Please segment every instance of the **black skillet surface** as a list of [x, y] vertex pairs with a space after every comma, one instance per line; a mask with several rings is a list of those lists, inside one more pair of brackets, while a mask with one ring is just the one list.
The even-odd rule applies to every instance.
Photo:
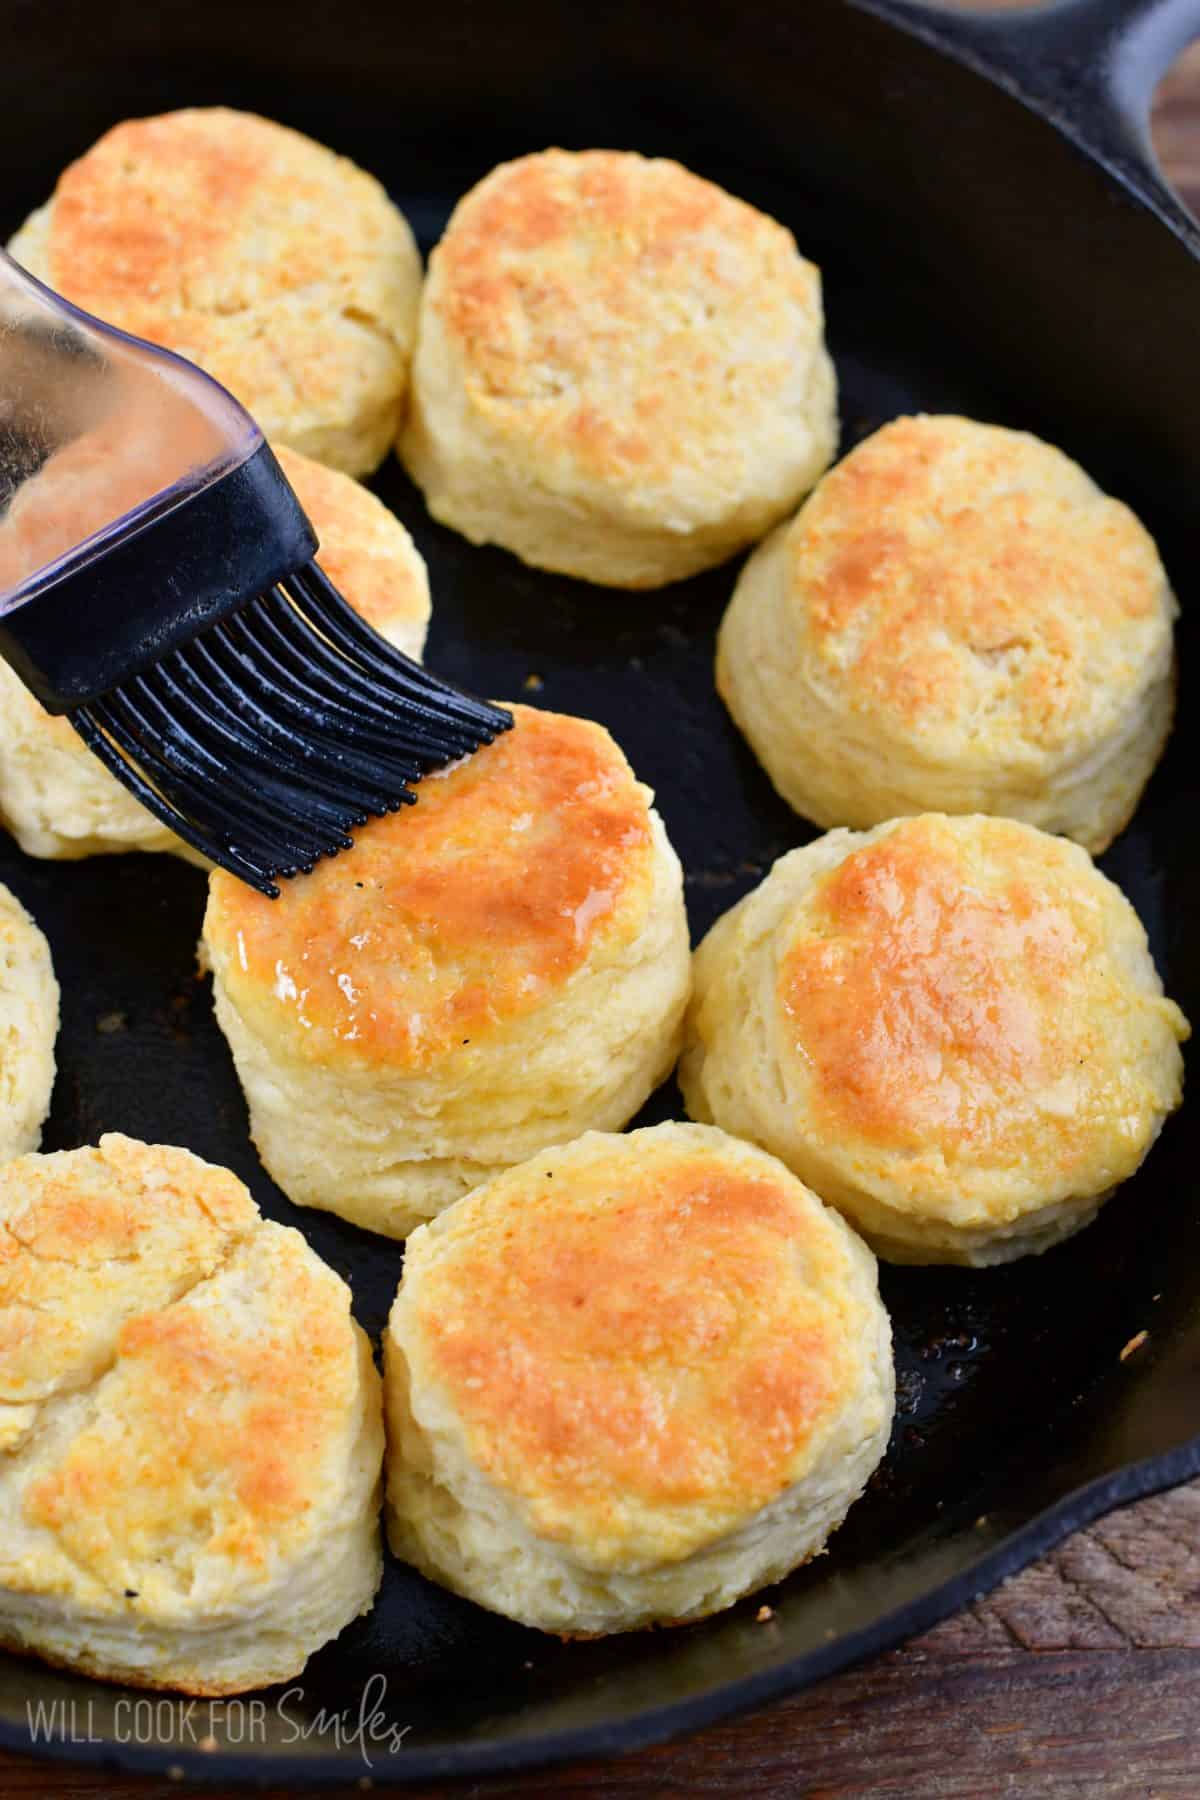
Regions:
[[[5, 235], [50, 189], [59, 166], [120, 116], [219, 100], [277, 115], [354, 156], [385, 179], [429, 248], [457, 194], [500, 158], [549, 143], [605, 143], [671, 153], [784, 219], [824, 267], [847, 446], [902, 409], [950, 409], [1043, 431], [1141, 509], [1162, 542], [1184, 606], [1181, 724], [1132, 826], [1103, 861], [1144, 918], [1170, 993], [1200, 1018], [1200, 963], [1189, 928], [1200, 889], [1191, 679], [1200, 431], [1194, 401], [1200, 304], [1197, 239], [1146, 163], [1142, 117], [1153, 80], [1200, 19], [1198, 0], [1089, 0], [1020, 26], [906, 14], [923, 38], [952, 37], [955, 61], [876, 17], [904, 13], [892, 0], [743, 9], [715, 0], [651, 16], [631, 1], [575, 14], [543, 0], [404, 10], [345, 0], [335, 18], [279, 5], [109, 6], [102, 41], [78, 0], [47, 13], [22, 1], [11, 10], [0, 90]], [[297, 1688], [249, 1708], [131, 1707], [128, 1694], [16, 1659], [0, 1659], [0, 1742], [29, 1749], [27, 1701], [63, 1702], [48, 1753], [299, 1785], [363, 1774], [364, 1748], [377, 1781], [471, 1772], [632, 1746], [784, 1692], [927, 1625], [1108, 1506], [1200, 1470], [1200, 1115], [1184, 1109], [1136, 1178], [1082, 1237], [1038, 1259], [984, 1272], [883, 1269], [883, 1290], [896, 1326], [900, 1405], [889, 1457], [825, 1558], [768, 1595], [777, 1616], [757, 1624], [758, 1596], [705, 1625], [568, 1647], [488, 1615], [390, 1562], [377, 1610], [313, 1659]], [[683, 864], [696, 936], [809, 832], [778, 800], [725, 718], [710, 681], [714, 631], [736, 572], [732, 566], [659, 595], [623, 596], [540, 574], [436, 527], [393, 462], [376, 482], [430, 560], [436, 602], [430, 662], [481, 691], [589, 715], [609, 725], [657, 796]], [[59, 1074], [46, 1148], [90, 1142], [108, 1128], [185, 1146], [237, 1170], [269, 1214], [298, 1225], [352, 1284], [361, 1323], [378, 1335], [401, 1269], [398, 1247], [286, 1202], [258, 1168], [233, 1071], [193, 964], [204, 878], [170, 859], [119, 858], [55, 867], [3, 845], [0, 872], [48, 931], [64, 993]], [[1057, 129], [966, 65], [983, 62], [1043, 104]], [[671, 1087], [646, 1108], [645, 1121], [679, 1113]], [[1120, 1348], [1145, 1329], [1147, 1345], [1124, 1363]]]

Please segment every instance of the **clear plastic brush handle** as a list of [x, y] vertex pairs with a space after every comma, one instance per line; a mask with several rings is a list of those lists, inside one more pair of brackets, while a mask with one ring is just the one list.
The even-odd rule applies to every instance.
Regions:
[[[64, 711], [124, 674], [144, 639], [147, 662], [163, 652], [165, 623], [177, 612], [180, 638], [226, 606], [230, 599], [208, 565], [237, 562], [249, 581], [304, 561], [315, 543], [308, 526], [285, 517], [296, 505], [254, 421], [224, 388], [182, 358], [107, 326], [60, 299], [0, 251], [0, 650], [47, 707]], [[221, 525], [230, 512], [211, 497], [186, 511], [197, 531], [158, 528], [222, 483], [221, 494], [241, 493], [237, 541]], [[260, 570], [250, 549], [256, 532], [266, 544], [278, 519], [285, 518], [287, 544]], [[147, 595], [139, 607], [131, 590], [145, 583]], [[204, 519], [210, 521], [206, 540], [197, 535]]]
[[255, 424], [221, 387], [185, 361], [149, 347], [81, 313], [25, 273], [6, 253], [0, 250], [0, 613], [8, 610], [36, 588], [53, 580], [67, 560], [101, 553], [108, 537], [136, 530], [143, 518], [195, 493], [253, 454], [263, 439]]

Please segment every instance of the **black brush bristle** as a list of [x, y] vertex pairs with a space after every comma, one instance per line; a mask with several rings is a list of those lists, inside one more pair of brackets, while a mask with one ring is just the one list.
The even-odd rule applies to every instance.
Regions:
[[423, 775], [472, 753], [512, 726], [512, 714], [463, 693], [396, 650], [362, 621], [313, 562], [165, 656], [156, 665], [75, 708], [69, 716], [86, 744], [159, 820], [200, 853], [272, 898], [279, 896], [278, 878], [313, 868], [316, 860], [350, 846], [352, 829], [415, 800], [413, 786]]

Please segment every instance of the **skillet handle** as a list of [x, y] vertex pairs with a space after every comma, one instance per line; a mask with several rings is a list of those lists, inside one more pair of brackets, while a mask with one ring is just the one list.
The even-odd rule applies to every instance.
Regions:
[[969, 12], [899, 0], [866, 0], [866, 5], [976, 69], [1015, 94], [1113, 172], [1195, 248], [1200, 247], [1196, 224], [1163, 178], [1150, 139], [1150, 112], [1157, 84], [1179, 52], [1200, 35], [1200, 0], [1063, 0], [1029, 10]]

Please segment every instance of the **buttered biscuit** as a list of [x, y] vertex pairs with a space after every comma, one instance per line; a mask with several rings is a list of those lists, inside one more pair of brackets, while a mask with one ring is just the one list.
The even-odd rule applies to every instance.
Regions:
[[399, 1238], [499, 1169], [590, 1127], [616, 1128], [627, 1122], [674, 1064], [689, 984], [689, 955], [680, 866], [645, 790], [606, 731], [590, 722], [516, 706], [514, 729], [468, 759], [422, 782], [416, 806], [366, 826], [352, 849], [290, 882], [274, 902], [219, 871], [211, 879], [203, 950], [213, 969], [216, 1010], [249, 1103], [253, 1137], [268, 1170], [290, 1198]]
[[887, 823], [865, 834], [839, 830], [781, 858], [762, 885], [718, 921], [699, 949], [680, 1080], [688, 1111], [771, 1150], [852, 1222], [883, 1257], [902, 1262], [996, 1263], [1045, 1249], [1088, 1224], [1116, 1186], [1136, 1171], [1181, 1095], [1187, 1021], [1163, 992], [1141, 924], [1127, 900], [1078, 846], [1007, 819], [931, 815]]
[[1153, 542], [1129, 508], [1103, 494], [1074, 462], [1032, 436], [953, 417], [898, 418], [865, 441], [824, 479], [798, 514], [759, 548], [743, 570], [720, 632], [717, 665], [719, 691], [780, 793], [798, 812], [824, 826], [866, 827], [901, 814], [985, 812], [1013, 816], [1101, 851], [1126, 823], [1163, 749], [1172, 718], [1174, 599]]
[[594, 1634], [705, 1617], [816, 1556], [862, 1490], [887, 1445], [894, 1391], [889, 1321], [878, 1296], [875, 1260], [858, 1238], [772, 1157], [709, 1128], [669, 1124], [623, 1136], [592, 1133], [509, 1170], [412, 1236], [385, 1340], [388, 1534], [394, 1553], [482, 1605], [549, 1632]]
[[59, 990], [45, 936], [8, 888], [0, 884], [0, 1165], [37, 1147], [49, 1105], [55, 1074], [54, 1049], [59, 1020]]
[[824, 341], [820, 275], [783, 226], [671, 161], [615, 152], [550, 150], [499, 166], [460, 202], [432, 259], [422, 301], [410, 412], [399, 451], [436, 517], [478, 543], [500, 544], [534, 565], [616, 587], [649, 588], [689, 576], [734, 554], [790, 511], [828, 465], [836, 444], [835, 379]]
[[20, 1158], [0, 1172], [0, 1645], [108, 1679], [207, 1695], [236, 1692], [293, 1677], [311, 1653], [371, 1605], [381, 1572], [377, 1503], [383, 1446], [379, 1384], [367, 1340], [350, 1317], [348, 1289], [293, 1230], [263, 1220], [239, 1180], [185, 1152], [109, 1134], [97, 1148]]
[[234, 393], [269, 437], [352, 475], [368, 474], [379, 464], [395, 434], [405, 399], [421, 279], [420, 259], [410, 229], [377, 180], [290, 128], [220, 107], [185, 110], [116, 125], [63, 174], [50, 201], [30, 217], [8, 246], [12, 255], [33, 274], [89, 313], [195, 361]]
[[[86, 748], [67, 718], [49, 715], [5, 662], [0, 659], [0, 818], [30, 856], [72, 859], [102, 852], [168, 850], [198, 861], [177, 836], [144, 809]], [[430, 613], [429, 585], [424, 562], [404, 527], [373, 494], [353, 480], [278, 445], [274, 452], [321, 541], [316, 560], [359, 613], [390, 642], [410, 656], [420, 658]], [[30, 486], [40, 486], [39, 509], [56, 498], [50, 483], [62, 479], [65, 499], [79, 501], [80, 464], [73, 447], [64, 454], [61, 477], [55, 475], [53, 458]], [[112, 486], [107, 516], [119, 516], [124, 463], [111, 457], [86, 462], [89, 492], [99, 483]]]

